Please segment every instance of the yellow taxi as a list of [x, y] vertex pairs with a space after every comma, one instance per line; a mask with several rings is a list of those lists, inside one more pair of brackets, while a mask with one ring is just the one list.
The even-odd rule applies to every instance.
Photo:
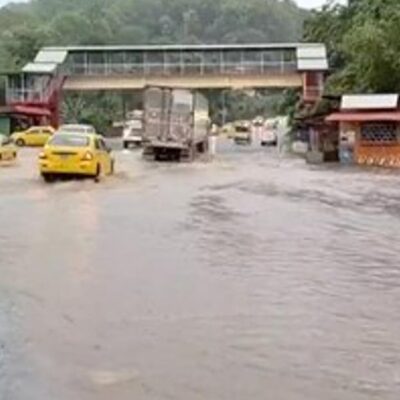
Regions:
[[107, 146], [103, 138], [96, 134], [68, 133], [64, 133], [60, 132], [55, 134], [47, 143], [42, 151], [39, 155], [39, 167], [40, 173], [44, 180], [48, 182], [54, 181], [57, 177], [68, 176], [76, 176], [91, 177], [98, 181], [100, 177], [113, 174], [114, 170], [114, 160], [111, 154], [111, 150]]
[[45, 145], [49, 139], [54, 134], [55, 130], [50, 126], [36, 126], [28, 129], [24, 131], [19, 132], [15, 132], [11, 135], [12, 139], [16, 145], [20, 147], [27, 146], [39, 146], [41, 147]]
[[9, 137], [0, 134], [0, 163], [7, 162], [11, 162], [16, 160], [17, 156], [17, 150], [15, 146], [13, 145], [12, 141]]

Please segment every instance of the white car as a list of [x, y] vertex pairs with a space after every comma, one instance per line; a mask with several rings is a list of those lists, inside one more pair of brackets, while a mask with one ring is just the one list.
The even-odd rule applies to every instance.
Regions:
[[261, 136], [261, 145], [264, 146], [276, 146], [278, 141], [277, 132], [277, 122], [273, 120], [267, 120], [264, 125], [262, 129]]
[[58, 130], [57, 133], [64, 133], [83, 134], [96, 134], [96, 130], [95, 129], [92, 125], [84, 124], [64, 124], [66, 125], [61, 125]]
[[123, 130], [123, 145], [124, 149], [128, 149], [132, 147], [138, 147], [142, 145], [143, 139], [143, 121], [139, 120], [134, 120], [127, 122]]
[[261, 135], [261, 145], [264, 146], [276, 146], [277, 144], [277, 134], [275, 130], [271, 129], [264, 128], [264, 129]]

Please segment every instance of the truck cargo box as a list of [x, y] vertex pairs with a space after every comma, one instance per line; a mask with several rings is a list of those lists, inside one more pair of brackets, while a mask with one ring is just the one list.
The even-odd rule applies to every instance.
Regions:
[[160, 159], [193, 160], [198, 153], [202, 153], [207, 150], [209, 130], [210, 126], [209, 117], [209, 105], [207, 99], [199, 93], [190, 90], [155, 87], [150, 87], [145, 90], [144, 103], [144, 154], [146, 158], [158, 160]]

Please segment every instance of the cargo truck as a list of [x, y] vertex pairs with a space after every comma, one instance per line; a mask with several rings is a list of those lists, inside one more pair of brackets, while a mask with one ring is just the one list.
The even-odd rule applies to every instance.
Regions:
[[154, 160], [193, 161], [196, 156], [207, 151], [210, 126], [209, 111], [209, 105], [207, 99], [199, 93], [191, 90], [156, 87], [150, 87], [145, 90], [144, 99], [144, 158]]

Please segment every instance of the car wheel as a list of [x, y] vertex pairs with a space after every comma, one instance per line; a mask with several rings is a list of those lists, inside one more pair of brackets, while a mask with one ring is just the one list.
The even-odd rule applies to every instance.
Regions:
[[24, 147], [25, 145], [25, 141], [23, 139], [20, 139], [16, 140], [16, 145], [20, 147]]
[[101, 172], [101, 168], [100, 164], [98, 164], [96, 169], [96, 173], [94, 177], [94, 181], [97, 183], [100, 182]]
[[43, 173], [42, 176], [43, 180], [47, 183], [51, 183], [55, 181], [55, 176], [52, 174]]

